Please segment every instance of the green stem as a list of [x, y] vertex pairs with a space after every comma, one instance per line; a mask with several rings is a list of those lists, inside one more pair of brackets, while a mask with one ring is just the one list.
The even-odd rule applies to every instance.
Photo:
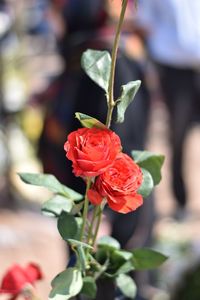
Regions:
[[[127, 6], [128, 0], [123, 0], [122, 3], [122, 7], [119, 20], [117, 27], [114, 41], [113, 46], [111, 58], [111, 69], [109, 82], [108, 93], [108, 109], [106, 121], [106, 126], [109, 128], [111, 124], [113, 110], [115, 106], [114, 95], [114, 87], [115, 71], [116, 65], [117, 53], [119, 46], [120, 35], [124, 19]], [[92, 246], [95, 244], [99, 228], [101, 222], [102, 214], [103, 211], [99, 205], [98, 210], [98, 216], [97, 223], [93, 239]]]
[[[119, 45], [120, 35], [125, 15], [126, 8], [127, 6], [128, 0], [123, 0], [122, 3], [122, 7], [119, 20], [117, 27], [113, 46], [111, 58], [111, 70], [109, 82], [108, 93], [108, 109], [106, 121], [106, 125], [109, 129], [111, 123], [113, 110], [115, 105], [114, 96], [114, 87], [115, 69], [116, 65], [117, 53]], [[92, 247], [95, 244], [101, 221], [102, 215], [102, 210], [100, 206], [97, 206], [95, 209], [91, 225], [90, 226], [88, 234], [88, 242], [90, 242], [93, 226], [95, 222], [95, 221], [97, 217], [97, 222], [92, 243]], [[83, 222], [81, 230], [81, 239], [79, 240], [83, 241], [86, 224], [86, 223], [88, 212], [89, 201], [87, 197], [87, 192], [90, 187], [92, 181], [88, 179], [87, 181], [87, 185], [84, 203], [83, 218]]]
[[98, 206], [96, 206], [94, 210], [91, 222], [89, 227], [88, 236], [87, 242], [89, 245], [93, 234], [92, 233], [95, 222], [96, 216], [97, 218], [98, 210]]
[[84, 235], [87, 218], [88, 213], [89, 201], [89, 200], [87, 196], [87, 193], [90, 187], [91, 183], [91, 179], [89, 178], [88, 177], [87, 182], [85, 197], [84, 202], [83, 217], [83, 222], [82, 224], [80, 236], [80, 240], [83, 241], [84, 239]]
[[109, 82], [108, 93], [108, 109], [106, 122], [106, 126], [109, 128], [111, 123], [113, 110], [115, 105], [114, 96], [114, 87], [115, 69], [116, 65], [117, 53], [119, 45], [120, 35], [124, 19], [128, 0], [123, 0], [122, 5], [122, 7], [119, 20], [117, 27], [114, 41], [113, 46], [112, 53], [111, 66], [111, 70]]
[[94, 234], [93, 240], [92, 242], [92, 246], [94, 246], [97, 238], [97, 236], [101, 222], [102, 214], [102, 210], [100, 206], [98, 206], [97, 216], [98, 216], [96, 227]]

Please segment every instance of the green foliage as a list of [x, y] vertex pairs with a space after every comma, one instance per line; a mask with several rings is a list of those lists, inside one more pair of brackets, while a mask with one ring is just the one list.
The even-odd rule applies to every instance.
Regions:
[[135, 150], [131, 152], [132, 156], [133, 157], [135, 162], [142, 168], [146, 169], [151, 175], [153, 179], [154, 185], [156, 185], [160, 182], [161, 178], [161, 168], [163, 164], [164, 160], [164, 156], [162, 155], [157, 155], [148, 151], [135, 151]]
[[89, 267], [88, 256], [86, 253], [85, 249], [93, 249], [93, 247], [83, 242], [77, 241], [79, 240], [72, 239], [68, 239], [68, 241], [71, 246], [73, 250], [76, 254], [76, 265], [80, 267], [78, 268], [85, 274], [86, 269], [90, 268]]
[[120, 245], [117, 240], [111, 237], [107, 236], [105, 236], [100, 239], [97, 245], [97, 250], [95, 254], [95, 257], [100, 264], [106, 265], [106, 267], [102, 274], [102, 276], [104, 276], [110, 278], [114, 278], [123, 273], [127, 273], [133, 270], [134, 268], [132, 261], [133, 256], [131, 252], [123, 250], [120, 249]]
[[66, 300], [70, 299], [78, 294], [81, 290], [83, 285], [83, 281], [81, 273], [81, 271], [76, 268], [68, 268], [68, 269], [62, 272], [56, 276], [53, 280], [51, 284], [52, 285], [52, 289], [50, 293], [49, 298], [51, 300]]
[[60, 183], [54, 175], [49, 174], [29, 173], [18, 173], [19, 177], [20, 175], [21, 180], [28, 184], [44, 187], [45, 187], [51, 191], [60, 195], [62, 195], [70, 199], [75, 200], [80, 200], [82, 199], [82, 195], [71, 189]]
[[120, 250], [115, 250], [110, 257], [109, 262], [107, 269], [105, 273], [106, 277], [113, 278], [115, 278], [120, 274], [128, 273], [134, 269], [132, 262], [132, 253], [130, 252], [128, 252], [125, 254], [126, 251]]
[[136, 295], [137, 289], [136, 285], [133, 279], [129, 276], [124, 274], [120, 274], [116, 279], [116, 284], [117, 286], [123, 294], [127, 297], [131, 299], [134, 299]]
[[60, 216], [59, 216], [57, 224], [58, 230], [61, 236], [64, 240], [72, 239], [77, 236], [78, 230], [78, 223], [75, 217], [64, 211], [63, 210]]
[[89, 276], [87, 276], [83, 278], [83, 286], [81, 291], [81, 295], [82, 294], [86, 296], [91, 299], [95, 299], [97, 291], [97, 288], [96, 283], [94, 278]]
[[113, 253], [111, 260], [112, 259], [115, 263], [115, 261], [122, 262], [128, 261], [128, 260], [132, 258], [132, 253], [128, 251], [122, 250], [115, 250]]
[[143, 177], [143, 181], [142, 184], [138, 190], [138, 193], [142, 195], [144, 198], [148, 197], [151, 193], [154, 187], [154, 184], [153, 179], [151, 175], [146, 169], [142, 168]]
[[115, 250], [114, 252], [113, 250], [112, 256], [110, 258], [110, 262], [112, 266], [112, 268], [116, 269], [116, 270], [121, 267], [124, 263], [132, 258], [132, 253], [129, 252], [124, 250]]
[[55, 195], [55, 196], [51, 198], [51, 199], [47, 201], [42, 204], [42, 208], [41, 208], [43, 212], [47, 212], [52, 214], [56, 216], [60, 215], [62, 211], [64, 211], [70, 213], [73, 207], [74, 203], [72, 200], [62, 196], [63, 195]]
[[116, 249], [120, 249], [120, 245], [118, 241], [115, 239], [109, 236], [104, 236], [98, 240], [97, 245], [98, 248], [105, 249], [107, 251], [112, 251]]
[[124, 274], [129, 273], [129, 272], [134, 270], [135, 269], [133, 265], [131, 260], [128, 260], [128, 261], [121, 265], [119, 269], [116, 271], [115, 276], [119, 275], [120, 274]]
[[105, 125], [98, 120], [94, 118], [82, 113], [76, 112], [75, 115], [75, 117], [79, 120], [83, 127], [90, 128], [94, 128], [92, 127], [103, 129], [108, 128]]
[[88, 76], [97, 84], [108, 93], [109, 80], [110, 76], [111, 66], [111, 57], [108, 51], [103, 51], [88, 49], [83, 54], [81, 59], [81, 63], [82, 67]]
[[81, 246], [83, 248], [87, 248], [92, 250], [94, 248], [92, 246], [86, 243], [73, 239], [68, 239], [68, 241], [72, 246], [79, 247]]
[[146, 248], [142, 248], [140, 249], [135, 249], [131, 251], [133, 255], [132, 262], [136, 270], [153, 269], [160, 266], [162, 264], [166, 261], [168, 257], [154, 250]]
[[124, 121], [124, 117], [126, 110], [132, 101], [133, 101], [136, 94], [141, 84], [141, 81], [139, 80], [135, 81], [132, 81], [127, 84], [122, 86], [122, 92], [120, 97], [117, 101], [117, 118], [116, 122], [118, 123], [122, 123]]

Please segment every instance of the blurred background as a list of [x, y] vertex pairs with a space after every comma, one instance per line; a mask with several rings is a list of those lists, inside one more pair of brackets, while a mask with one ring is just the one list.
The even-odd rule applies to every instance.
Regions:
[[[88, 48], [111, 50], [115, 27], [120, 10], [121, 0], [94, 1], [36, 0], [0, 0], [0, 266], [0, 280], [8, 267], [15, 263], [24, 265], [31, 261], [40, 264], [45, 277], [43, 281], [37, 284], [38, 292], [42, 299], [47, 299], [51, 279], [66, 267], [67, 258], [67, 250], [57, 231], [55, 220], [43, 216], [40, 211], [41, 204], [50, 198], [50, 193], [45, 189], [26, 185], [20, 181], [17, 172], [43, 172], [55, 174], [62, 182], [71, 187], [80, 187], [71, 176], [71, 170], [65, 161], [63, 146], [69, 132], [80, 125], [73, 120], [74, 112], [80, 111], [104, 120], [105, 102], [102, 92], [83, 76], [80, 67], [81, 52]], [[181, 8], [175, 5], [179, 1], [169, 0], [167, 9], [161, 0], [149, 0], [148, 5], [139, 0], [137, 11], [132, 1], [130, 1], [123, 30], [119, 52], [119, 77], [116, 82], [125, 84], [133, 78], [142, 80], [142, 88], [134, 100], [133, 107], [127, 114], [127, 121], [121, 130], [116, 126], [116, 130], [123, 140], [124, 147], [128, 152], [132, 149], [144, 149], [166, 155], [162, 173], [162, 180], [152, 196], [143, 203], [146, 208], [133, 219], [133, 227], [129, 237], [124, 244], [127, 248], [134, 246], [150, 246], [168, 255], [169, 259], [160, 269], [149, 273], [141, 272], [136, 276], [140, 287], [138, 299], [155, 300], [200, 300], [200, 123], [200, 45], [200, 22], [195, 23], [195, 14], [200, 8], [197, 0], [191, 8], [186, 0]], [[111, 232], [115, 236], [125, 234], [125, 230], [119, 234], [112, 217], [105, 222], [102, 232]], [[184, 40], [180, 27], [185, 23]], [[179, 18], [187, 14], [187, 23]], [[97, 104], [97, 100], [104, 101], [102, 105]], [[175, 11], [180, 14], [177, 22]], [[182, 36], [181, 43], [175, 39]], [[195, 31], [196, 36], [192, 37], [190, 33]], [[165, 11], [169, 11], [166, 18]]]

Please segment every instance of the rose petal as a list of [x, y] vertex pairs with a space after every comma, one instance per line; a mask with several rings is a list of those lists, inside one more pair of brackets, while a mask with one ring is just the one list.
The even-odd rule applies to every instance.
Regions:
[[118, 212], [123, 213], [125, 214], [135, 210], [143, 204], [143, 199], [141, 195], [137, 194], [133, 195], [135, 196], [124, 196], [123, 199], [119, 197], [118, 202], [116, 198], [114, 203], [110, 198], [107, 198], [108, 204], [110, 208]]
[[89, 189], [87, 193], [87, 196], [90, 201], [93, 205], [100, 205], [102, 201], [102, 197], [98, 192], [93, 189]]

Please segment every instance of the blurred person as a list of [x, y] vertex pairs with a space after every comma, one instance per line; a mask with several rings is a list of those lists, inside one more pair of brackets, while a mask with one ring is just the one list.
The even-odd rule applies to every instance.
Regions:
[[137, 25], [145, 40], [148, 52], [151, 59], [155, 64], [158, 75], [162, 93], [169, 113], [170, 138], [172, 153], [172, 180], [173, 190], [177, 203], [177, 217], [185, 214], [185, 207], [187, 203], [187, 195], [183, 173], [184, 144], [187, 133], [194, 121], [200, 121], [200, 20], [199, 16], [200, 8], [200, 0], [164, 0], [138, 0]]
[[[83, 51], [89, 48], [110, 51], [112, 47], [116, 24], [108, 12], [106, 1], [98, 0], [83, 0], [59, 1], [53, 0], [52, 5], [53, 9], [51, 13], [53, 25], [57, 34], [57, 41], [59, 52], [64, 62], [64, 68], [62, 74], [55, 78], [48, 88], [38, 99], [45, 108], [45, 118], [43, 131], [39, 143], [39, 154], [43, 164], [44, 172], [53, 174], [62, 182], [68, 186], [80, 192], [84, 193], [84, 184], [80, 178], [76, 178], [72, 173], [71, 164], [66, 158], [63, 147], [69, 133], [74, 130], [80, 127], [79, 121], [74, 118], [75, 112], [81, 112], [87, 114], [105, 123], [107, 107], [104, 91], [93, 82], [82, 70], [80, 64], [80, 59]], [[148, 94], [143, 79], [143, 73], [141, 65], [135, 60], [129, 57], [126, 53], [124, 42], [126, 38], [132, 33], [132, 29], [125, 25], [125, 30], [122, 34], [121, 44], [119, 49], [116, 70], [115, 93], [115, 99], [120, 93], [120, 86], [132, 80], [141, 79], [143, 83], [134, 101], [127, 111], [124, 123], [119, 125], [112, 123], [112, 129], [118, 133], [124, 146], [124, 152], [130, 154], [132, 149], [143, 149], [145, 141], [146, 129], [148, 122], [149, 100]], [[153, 206], [151, 200], [150, 202], [137, 211], [126, 215], [114, 213], [111, 213], [112, 231], [113, 236], [120, 240], [122, 247], [124, 247], [130, 239], [138, 226], [141, 213], [146, 215], [145, 222], [140, 222], [140, 235], [139, 239], [141, 244], [147, 241], [149, 237], [152, 225], [153, 213]], [[145, 234], [142, 237], [143, 226]]]

